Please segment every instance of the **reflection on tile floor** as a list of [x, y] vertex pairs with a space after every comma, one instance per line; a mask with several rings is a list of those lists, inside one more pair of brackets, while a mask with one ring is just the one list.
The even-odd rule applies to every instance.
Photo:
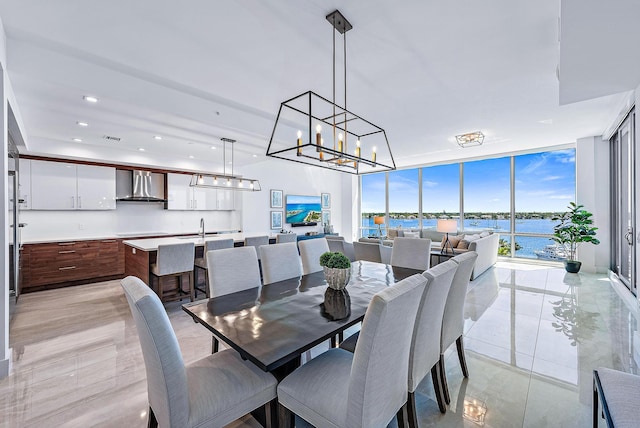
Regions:
[[[630, 311], [605, 276], [585, 273], [567, 275], [562, 268], [501, 262], [470, 284], [465, 311], [465, 341], [471, 378], [463, 379], [454, 349], [446, 352], [446, 364], [452, 401], [446, 414], [439, 413], [429, 377], [421, 384], [417, 396], [420, 426], [463, 427], [483, 426], [477, 420], [484, 418], [484, 425], [492, 427], [590, 427], [592, 369], [602, 365], [636, 374], [637, 330], [636, 310]], [[15, 358], [12, 376], [0, 381], [0, 427], [58, 426], [71, 427], [100, 426], [145, 427], [147, 410], [145, 370], [134, 324], [118, 281], [102, 283], [23, 295], [9, 335]], [[186, 363], [201, 358], [210, 352], [210, 334], [186, 316], [177, 301], [167, 306]], [[250, 416], [230, 425], [234, 427], [259, 427]], [[326, 349], [326, 344], [311, 351], [314, 356]], [[297, 425], [308, 426], [302, 420]]]

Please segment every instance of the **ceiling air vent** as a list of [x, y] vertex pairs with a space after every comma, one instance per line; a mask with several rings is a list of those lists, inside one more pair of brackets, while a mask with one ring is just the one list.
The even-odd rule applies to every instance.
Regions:
[[103, 135], [103, 137], [102, 138], [106, 140], [111, 141], [117, 142], [121, 141], [121, 138], [107, 135]]

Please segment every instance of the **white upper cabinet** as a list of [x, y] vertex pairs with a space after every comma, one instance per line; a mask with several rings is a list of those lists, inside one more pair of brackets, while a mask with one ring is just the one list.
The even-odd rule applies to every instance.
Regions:
[[115, 168], [109, 167], [85, 165], [77, 164], [77, 209], [86, 210], [109, 210], [116, 209], [116, 172]]
[[168, 173], [167, 177], [168, 199], [167, 210], [191, 210], [202, 211], [225, 210], [234, 210], [233, 195], [233, 191], [229, 190], [221, 190], [193, 187], [190, 186], [191, 179], [192, 175]]
[[104, 210], [115, 209], [115, 168], [32, 160], [31, 165], [31, 182], [32, 194], [31, 209], [36, 210]]
[[30, 210], [31, 208], [32, 193], [31, 192], [31, 160], [27, 159], [19, 159], [19, 201], [20, 199], [19, 205], [21, 210]]

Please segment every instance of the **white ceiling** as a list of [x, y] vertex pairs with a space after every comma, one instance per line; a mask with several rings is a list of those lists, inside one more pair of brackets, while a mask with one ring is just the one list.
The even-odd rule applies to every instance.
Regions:
[[[220, 137], [236, 138], [236, 166], [263, 160], [280, 102], [310, 89], [330, 99], [332, 88], [332, 28], [324, 16], [338, 7], [355, 28], [348, 33], [348, 109], [385, 129], [398, 167], [573, 143], [577, 138], [601, 134], [615, 116], [623, 98], [623, 93], [561, 106], [556, 69], [560, 60], [558, 37], [559, 1], [478, 0], [389, 2], [381, 0], [326, 1], [322, 0], [239, 1], [101, 0], [0, 0], [0, 14], [7, 33], [7, 69], [26, 128], [29, 152], [190, 168], [222, 168]], [[487, 134], [484, 146], [462, 149], [455, 144], [454, 135], [478, 130]], [[94, 106], [81, 100], [86, 93], [100, 98]], [[121, 137], [117, 144], [102, 139], [103, 134]], [[76, 121], [89, 122], [89, 128], [77, 127]]]

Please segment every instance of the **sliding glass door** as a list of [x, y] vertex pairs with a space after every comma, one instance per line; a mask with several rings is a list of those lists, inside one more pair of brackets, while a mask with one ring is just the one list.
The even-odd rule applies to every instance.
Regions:
[[633, 110], [624, 121], [611, 139], [612, 161], [612, 205], [613, 233], [612, 248], [614, 256], [612, 269], [616, 272], [621, 281], [636, 295], [636, 278], [634, 234], [635, 230], [635, 195], [634, 188], [635, 166], [635, 149], [634, 145], [635, 137], [635, 113]]

